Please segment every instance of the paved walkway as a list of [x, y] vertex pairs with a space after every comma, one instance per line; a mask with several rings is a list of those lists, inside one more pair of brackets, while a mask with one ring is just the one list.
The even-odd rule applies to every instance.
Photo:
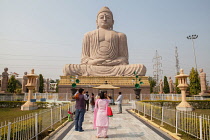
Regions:
[[[166, 134], [160, 133], [162, 132], [158, 132], [153, 128], [149, 127], [129, 113], [125, 110], [131, 108], [131, 106], [127, 105], [123, 105], [123, 113], [121, 114], [116, 114], [117, 112], [117, 105], [113, 106], [112, 107], [112, 108], [114, 116], [110, 118], [109, 123], [110, 124], [108, 132], [109, 139], [108, 137], [107, 140], [119, 140], [117, 139], [124, 140], [163, 140], [168, 139], [168, 140], [172, 139], [171, 137], [167, 137]], [[61, 129], [52, 139], [57, 140], [55, 139], [72, 140], [93, 140], [98, 139], [94, 136], [96, 135], [96, 130], [93, 130], [93, 114], [91, 111], [87, 111], [85, 115], [85, 120], [83, 123], [83, 129], [86, 131], [82, 132], [74, 131], [74, 125], [73, 128], [69, 131], [67, 131], [67, 135], [64, 131], [70, 128], [68, 125]], [[103, 138], [98, 138], [101, 139], [105, 139]]]

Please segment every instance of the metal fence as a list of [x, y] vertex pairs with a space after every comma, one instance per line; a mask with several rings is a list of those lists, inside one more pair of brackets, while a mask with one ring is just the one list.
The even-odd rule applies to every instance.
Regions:
[[1, 95], [0, 97], [0, 101], [23, 101], [24, 99], [24, 95], [10, 95], [12, 96], [5, 95]]
[[[72, 99], [70, 95], [72, 94], [70, 93], [33, 93], [32, 96], [32, 98], [37, 100], [38, 101], [42, 99], [43, 98], [45, 98], [47, 102], [51, 102], [66, 101], [70, 101]], [[28, 97], [28, 93], [25, 93], [24, 100], [26, 101]]]
[[[42, 99], [43, 98], [45, 98], [47, 102], [51, 102], [66, 101], [71, 101], [72, 99], [72, 94], [70, 93], [33, 93], [32, 98], [37, 100], [38, 101]], [[181, 94], [140, 94], [140, 100], [160, 100], [177, 101], [181, 101]], [[0, 101], [26, 101], [28, 97], [28, 93], [25, 93], [25, 95], [20, 95], [4, 96], [0, 96]], [[128, 102], [135, 99], [136, 97], [137, 96], [133, 93], [124, 93], [123, 95], [123, 99], [127, 101], [124, 102]], [[194, 96], [190, 97], [186, 97], [187, 100], [210, 100], [210, 97], [200, 96]], [[115, 97], [116, 100], [117, 96], [117, 94]]]
[[75, 110], [75, 102], [69, 102], [71, 103], [59, 105], [43, 111], [41, 111], [38, 113], [33, 113], [23, 116], [16, 118], [15, 118], [13, 122], [6, 122], [8, 121], [2, 122], [0, 124], [0, 140], [25, 140], [34, 139], [38, 140], [38, 135], [45, 131], [49, 129], [54, 129], [54, 125], [59, 122], [62, 122], [62, 119], [66, 117], [69, 109], [72, 112], [76, 111]]
[[[177, 101], [181, 101], [182, 99], [181, 94], [140, 94], [140, 100], [162, 100]], [[186, 97], [186, 100], [210, 100], [210, 97], [200, 96], [194, 96], [190, 97]]]
[[175, 128], [175, 133], [178, 134], [178, 130], [182, 131], [196, 138], [204, 140], [210, 140], [210, 120], [209, 116], [205, 115], [198, 115], [197, 113], [193, 112], [180, 111], [173, 109], [169, 109], [165, 107], [155, 106], [148, 103], [136, 102], [134, 101], [132, 104], [133, 109], [135, 109], [139, 112], [138, 113], [142, 112], [144, 116], [148, 116], [151, 121], [154, 118], [160, 121], [162, 126], [165, 123]]

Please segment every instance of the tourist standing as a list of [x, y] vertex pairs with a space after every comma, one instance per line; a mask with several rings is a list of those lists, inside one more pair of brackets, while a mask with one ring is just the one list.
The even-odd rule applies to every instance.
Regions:
[[87, 90], [86, 93], [87, 94], [85, 94], [88, 99], [86, 100], [85, 101], [85, 106], [87, 112], [89, 109], [89, 95]]
[[79, 93], [76, 93], [74, 97], [76, 100], [76, 104], [75, 108], [76, 106], [75, 117], [75, 131], [79, 131], [80, 132], [84, 131], [82, 128], [82, 124], [84, 120], [85, 108], [85, 100], [89, 100], [88, 99], [86, 95], [84, 95], [84, 89], [80, 88], [78, 92]]
[[108, 138], [107, 134], [109, 123], [109, 119], [107, 115], [107, 108], [109, 104], [109, 100], [105, 98], [104, 92], [103, 92], [101, 93], [100, 94], [100, 99], [97, 99], [95, 104], [94, 115], [94, 129], [98, 128], [97, 129], [97, 133], [96, 136], [97, 138], [101, 137]]
[[121, 92], [119, 92], [119, 95], [116, 101], [117, 101], [118, 105], [118, 110], [119, 110], [117, 114], [123, 113], [122, 112], [122, 98], [123, 98], [121, 94]]
[[94, 111], [95, 103], [95, 99], [94, 94], [93, 92], [90, 99], [91, 109], [93, 113]]

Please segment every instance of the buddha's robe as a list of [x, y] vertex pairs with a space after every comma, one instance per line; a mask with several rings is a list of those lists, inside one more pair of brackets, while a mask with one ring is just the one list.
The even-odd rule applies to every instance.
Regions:
[[[140, 64], [133, 64], [129, 65], [128, 60], [128, 56], [127, 39], [125, 34], [117, 32], [112, 30], [108, 32], [108, 38], [106, 34], [106, 41], [99, 41], [99, 29], [92, 31], [85, 34], [83, 41], [82, 53], [81, 64], [66, 64], [63, 70], [63, 72], [65, 76], [70, 75], [93, 76], [133, 76], [134, 71], [135, 72], [141, 76], [145, 76], [146, 71], [146, 67], [144, 65]], [[92, 60], [96, 60], [99, 59], [103, 59], [108, 61], [109, 62], [117, 62], [116, 65], [112, 64], [108, 64], [104, 63], [100, 64], [90, 64], [91, 59]]]

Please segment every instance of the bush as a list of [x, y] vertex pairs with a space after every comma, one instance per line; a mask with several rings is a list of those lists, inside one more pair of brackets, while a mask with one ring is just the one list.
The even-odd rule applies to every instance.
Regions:
[[26, 102], [24, 101], [0, 101], [0, 107], [3, 108], [17, 108], [24, 104]]
[[[0, 108], [17, 108], [22, 106], [26, 101], [0, 101]], [[40, 108], [47, 108], [50, 104], [51, 103], [45, 102], [36, 102], [36, 103], [39, 109]]]
[[40, 108], [46, 108], [51, 104], [48, 102], [36, 102], [36, 103], [39, 109]]

